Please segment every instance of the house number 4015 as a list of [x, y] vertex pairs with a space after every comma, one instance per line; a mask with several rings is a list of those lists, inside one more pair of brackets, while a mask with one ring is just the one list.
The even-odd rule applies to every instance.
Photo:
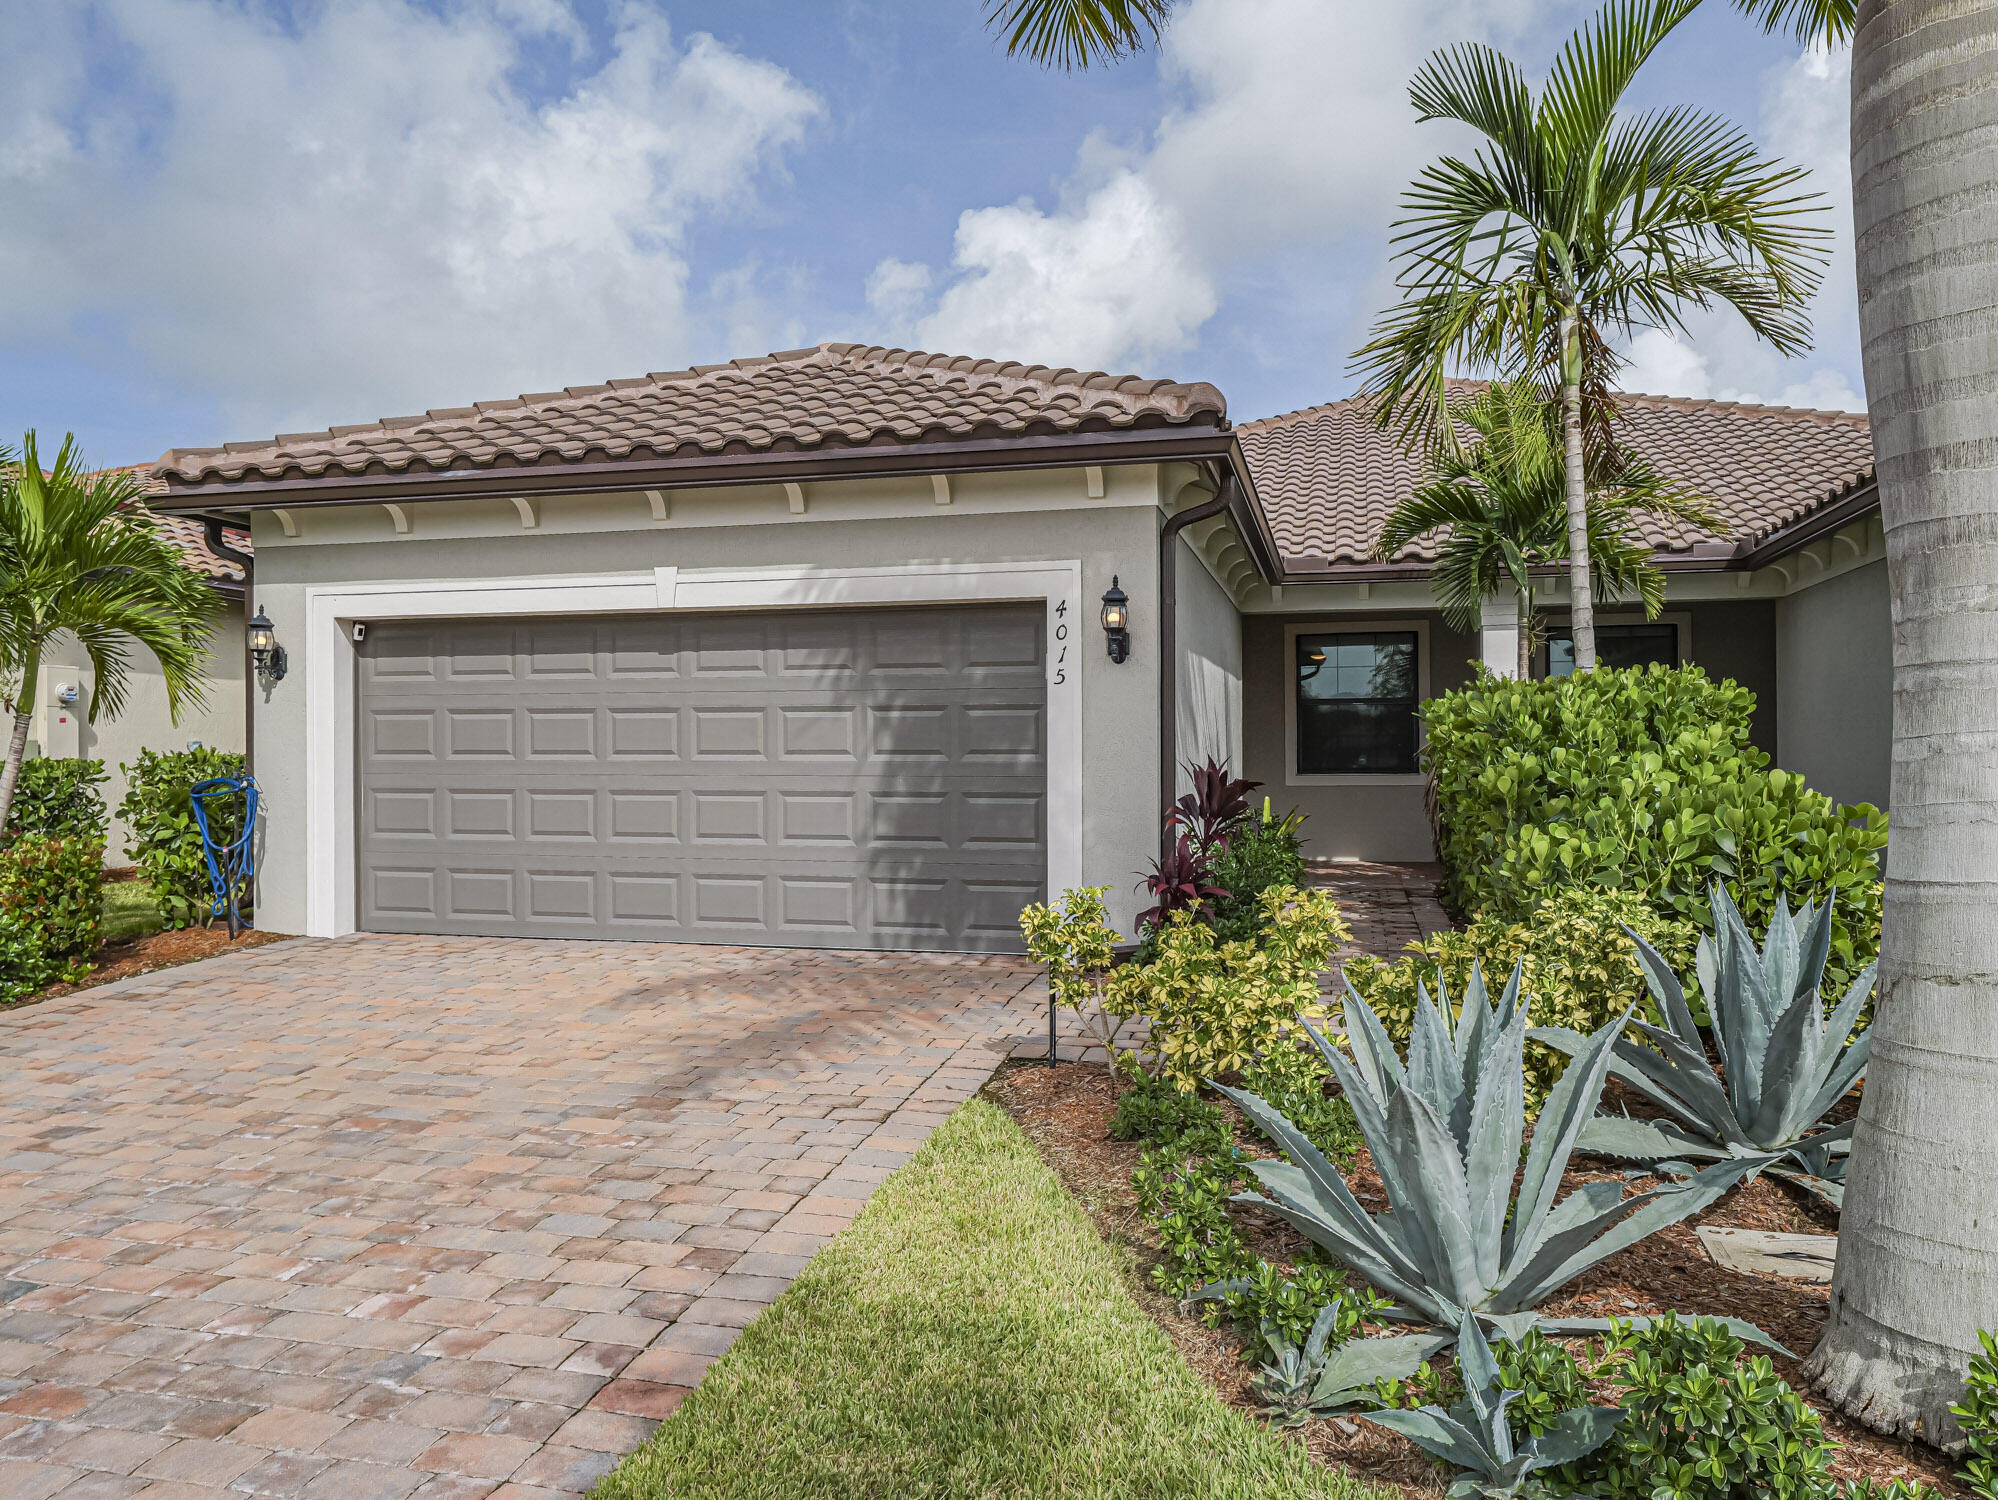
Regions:
[[1069, 625], [1067, 619], [1070, 603], [1065, 599], [1057, 602], [1053, 612], [1056, 618], [1053, 630], [1054, 653], [1052, 685], [1059, 686], [1066, 682], [1066, 660]]

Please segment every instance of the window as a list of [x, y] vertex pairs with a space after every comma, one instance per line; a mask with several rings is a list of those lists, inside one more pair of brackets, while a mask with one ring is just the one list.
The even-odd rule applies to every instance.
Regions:
[[1406, 774], [1418, 770], [1419, 635], [1413, 630], [1300, 634], [1295, 637], [1296, 725], [1296, 771], [1299, 775]]
[[[1679, 661], [1678, 628], [1672, 622], [1657, 623], [1598, 625], [1596, 632], [1598, 660], [1601, 666], [1613, 668], [1637, 667], [1655, 663], [1673, 665]], [[1572, 637], [1567, 627], [1559, 627], [1549, 633], [1547, 676], [1554, 677], [1571, 675], [1574, 670]]]

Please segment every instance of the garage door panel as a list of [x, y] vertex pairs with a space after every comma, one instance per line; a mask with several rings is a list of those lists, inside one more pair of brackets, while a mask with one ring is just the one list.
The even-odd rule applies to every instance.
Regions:
[[555, 936], [580, 934], [803, 945], [1017, 950], [1017, 910], [1043, 893], [1045, 866], [1045, 713], [1039, 607], [980, 606], [745, 615], [382, 624], [362, 644], [358, 746], [361, 925], [378, 930]]

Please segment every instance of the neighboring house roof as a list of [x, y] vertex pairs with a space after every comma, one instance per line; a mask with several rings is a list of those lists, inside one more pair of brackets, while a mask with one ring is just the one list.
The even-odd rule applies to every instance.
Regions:
[[[197, 519], [160, 513], [148, 507], [157, 528], [180, 548], [193, 566], [210, 578], [224, 584], [240, 584], [244, 578], [244, 568], [217, 555], [207, 544], [204, 524]], [[129, 473], [137, 479], [141, 492], [150, 499], [165, 492], [165, 484], [152, 475], [153, 464], [115, 466], [98, 473]], [[246, 530], [224, 527], [224, 537], [229, 547], [247, 554], [255, 552], [250, 535]]]
[[215, 448], [171, 450], [152, 469], [171, 493], [245, 483], [574, 465], [639, 464], [738, 455], [795, 453], [1184, 426], [1225, 429], [1226, 401], [1212, 386], [830, 342], [817, 347], [349, 426]]
[[[1665, 558], [1730, 557], [1867, 485], [1874, 476], [1869, 424], [1865, 415], [1631, 394], [1622, 398], [1618, 435], [1665, 474], [1707, 500], [1732, 531], [1727, 539], [1679, 522], [1648, 519], [1643, 536]], [[1236, 430], [1288, 574], [1378, 564], [1371, 547], [1384, 517], [1422, 478], [1421, 461], [1375, 424], [1367, 401], [1351, 398], [1239, 425]], [[1432, 533], [1394, 555], [1389, 564], [1420, 565], [1435, 561], [1440, 539]]]

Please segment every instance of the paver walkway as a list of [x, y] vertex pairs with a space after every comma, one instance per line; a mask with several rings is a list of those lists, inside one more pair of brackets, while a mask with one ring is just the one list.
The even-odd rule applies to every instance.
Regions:
[[372, 937], [269, 947], [0, 1015], [0, 1500], [240, 1500], [245, 1493], [341, 1500], [512, 1500], [582, 1491], [639, 1442], [865, 1197], [1037, 1022], [1038, 976], [1020, 960], [569, 942]]

